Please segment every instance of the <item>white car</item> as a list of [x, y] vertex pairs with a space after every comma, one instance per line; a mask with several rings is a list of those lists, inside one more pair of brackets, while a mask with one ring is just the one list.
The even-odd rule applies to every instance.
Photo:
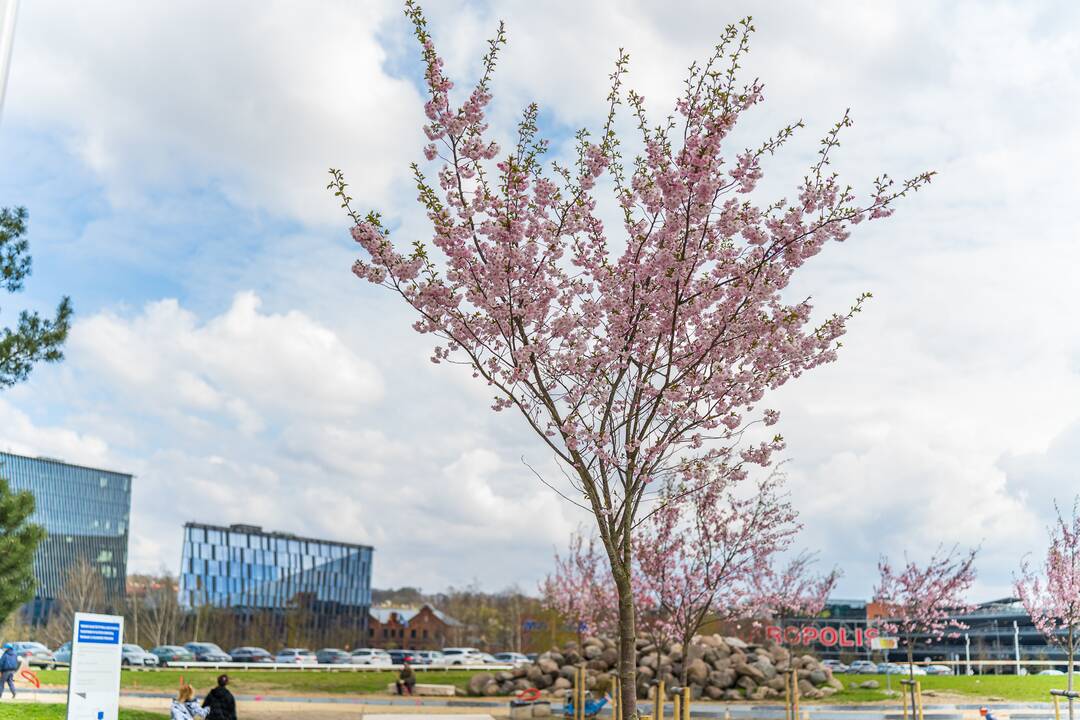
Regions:
[[908, 675], [923, 676], [927, 675], [927, 671], [924, 667], [917, 665], [910, 665], [906, 663], [901, 663], [896, 665], [899, 668], [900, 674]]
[[393, 664], [389, 653], [384, 650], [368, 648], [360, 648], [350, 653], [350, 664], [363, 665], [391, 666]]
[[274, 659], [274, 663], [285, 664], [318, 664], [317, 656], [311, 650], [300, 648], [285, 648], [278, 653]]
[[1049, 668], [1038, 672], [1037, 675], [1048, 676], [1062, 676], [1066, 674], [1062, 671], [1057, 669]]
[[954, 671], [950, 666], [934, 664], [935, 665], [930, 665], [925, 668], [927, 675], [953, 675]]
[[482, 654], [477, 648], [465, 647], [457, 647], [455, 648], [444, 648], [442, 652], [443, 654], [443, 664], [448, 665], [481, 665], [486, 664]]
[[521, 665], [525, 665], [529, 663], [528, 659], [524, 654], [515, 652], [496, 653], [494, 656], [495, 661], [501, 664]]
[[874, 674], [878, 672], [877, 664], [867, 660], [856, 660], [850, 664], [848, 672], [855, 674]]
[[443, 665], [446, 663], [442, 652], [438, 651], [417, 651], [417, 653], [423, 660], [423, 664], [428, 665]]

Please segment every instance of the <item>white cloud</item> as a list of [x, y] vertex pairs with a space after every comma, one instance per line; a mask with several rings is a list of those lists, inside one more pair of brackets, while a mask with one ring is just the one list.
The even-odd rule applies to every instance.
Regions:
[[324, 2], [316, 8], [279, 0], [255, 3], [196, 2], [175, 6], [129, 1], [99, 4], [29, 3], [22, 10], [7, 107], [11, 120], [59, 134], [101, 179], [115, 204], [137, 207], [153, 197], [195, 186], [217, 188], [239, 205], [317, 222], [341, 217], [325, 187], [328, 167], [345, 167], [358, 195], [383, 202], [421, 143], [421, 100], [412, 85], [383, 72], [386, 55], [375, 35], [388, 17], [399, 18], [400, 9], [393, 3]]

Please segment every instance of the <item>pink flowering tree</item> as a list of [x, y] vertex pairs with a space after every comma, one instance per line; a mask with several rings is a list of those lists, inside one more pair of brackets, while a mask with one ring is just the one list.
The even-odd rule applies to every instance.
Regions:
[[[1015, 589], [1033, 623], [1049, 642], [1059, 644], [1067, 653], [1068, 690], [1073, 690], [1074, 660], [1077, 631], [1080, 626], [1080, 509], [1074, 499], [1071, 517], [1065, 518], [1057, 507], [1056, 525], [1050, 530], [1050, 544], [1047, 550], [1044, 566], [1037, 572], [1026, 557], [1022, 564], [1020, 577], [1015, 581]], [[1069, 706], [1070, 720], [1074, 713], [1073, 701], [1070, 697]]]
[[606, 555], [598, 546], [595, 537], [586, 538], [580, 529], [571, 535], [569, 548], [565, 555], [555, 554], [555, 570], [545, 578], [540, 588], [544, 606], [552, 610], [576, 629], [579, 650], [586, 635], [597, 635], [613, 631], [616, 627], [617, 603], [612, 579]]
[[814, 573], [813, 567], [816, 562], [816, 554], [803, 552], [784, 562], [779, 558], [759, 570], [751, 579], [748, 603], [755, 616], [768, 621], [782, 620], [789, 617], [812, 617], [821, 613], [842, 574], [837, 567], [823, 574]]
[[[330, 186], [352, 218], [352, 235], [365, 255], [352, 266], [357, 277], [394, 291], [416, 314], [415, 330], [435, 337], [433, 363], [460, 363], [491, 390], [494, 411], [515, 410], [569, 476], [563, 496], [591, 513], [613, 576], [619, 603], [620, 671], [626, 717], [636, 716], [633, 532], [648, 487], [681, 471], [689, 460], [706, 465], [714, 477], [744, 472], [744, 465], [766, 465], [784, 442], [779, 434], [749, 440], [745, 432], [751, 423], [776, 424], [779, 414], [763, 405], [767, 392], [834, 358], [848, 322], [867, 296], [858, 297], [849, 311], [816, 318], [809, 299], [790, 299], [784, 292], [796, 272], [830, 243], [845, 241], [858, 223], [891, 215], [895, 201], [929, 182], [929, 172], [896, 184], [884, 175], [860, 196], [829, 170], [847, 114], [825, 136], [816, 157], [789, 198], [759, 199], [754, 192], [766, 159], [794, 136], [801, 123], [790, 124], [755, 147], [735, 147], [729, 137], [742, 115], [763, 100], [763, 84], [740, 81], [738, 70], [754, 29], [749, 19], [723, 29], [717, 49], [701, 64], [693, 64], [670, 119], [651, 125], [642, 95], [624, 88], [629, 58], [620, 52], [611, 79], [607, 116], [597, 134], [580, 131], [570, 163], [542, 161], [550, 142], [539, 135], [537, 105], [525, 108], [512, 147], [501, 149], [490, 136], [486, 116], [498, 52], [505, 39], [502, 27], [491, 42], [476, 87], [457, 97], [418, 6], [410, 0], [405, 7], [420, 41], [428, 90], [425, 159], [437, 165], [433, 180], [419, 164], [412, 165], [418, 198], [434, 229], [429, 243], [418, 237], [396, 243], [378, 212], [355, 211], [342, 172], [332, 169]], [[619, 137], [616, 116], [627, 107], [639, 135]], [[601, 200], [611, 187], [615, 224], [601, 221]], [[627, 163], [624, 146], [637, 156]]]
[[909, 679], [914, 679], [914, 646], [921, 637], [929, 643], [948, 635], [952, 636], [967, 627], [957, 617], [971, 611], [972, 607], [965, 597], [976, 578], [974, 563], [978, 548], [963, 553], [957, 546], [947, 552], [939, 548], [925, 566], [909, 561], [901, 568], [897, 568], [885, 557], [879, 563], [880, 579], [873, 599], [887, 609], [888, 617], [883, 624], [886, 630], [901, 637], [906, 648], [909, 666]]
[[[701, 626], [710, 618], [735, 619], [743, 609], [742, 601], [754, 583], [754, 577], [765, 569], [775, 554], [787, 548], [798, 530], [797, 515], [783, 490], [783, 477], [775, 472], [750, 489], [728, 477], [715, 479], [685, 496], [680, 489], [669, 493], [635, 533], [636, 574], [635, 590], [639, 609], [657, 640], [663, 635], [674, 636], [687, 651]], [[686, 685], [688, 663], [683, 661], [680, 681]]]

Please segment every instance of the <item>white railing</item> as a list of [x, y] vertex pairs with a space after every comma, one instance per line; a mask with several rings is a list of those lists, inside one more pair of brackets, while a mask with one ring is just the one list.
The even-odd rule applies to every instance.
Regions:
[[[124, 666], [124, 670], [131, 670], [216, 669], [239, 670], [294, 671], [347, 672], [399, 672], [403, 665], [382, 665], [291, 663], [202, 662], [196, 661], [169, 661], [166, 668], [151, 666]], [[416, 673], [431, 672], [462, 671], [493, 671], [512, 670], [515, 666], [506, 664], [454, 665], [410, 665]]]

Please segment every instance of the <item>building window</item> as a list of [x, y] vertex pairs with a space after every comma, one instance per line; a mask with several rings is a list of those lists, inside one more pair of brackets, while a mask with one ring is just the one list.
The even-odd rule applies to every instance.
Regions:
[[410, 638], [414, 639], [417, 637], [415, 628], [414, 630], [413, 628], [411, 631], [410, 629]]

